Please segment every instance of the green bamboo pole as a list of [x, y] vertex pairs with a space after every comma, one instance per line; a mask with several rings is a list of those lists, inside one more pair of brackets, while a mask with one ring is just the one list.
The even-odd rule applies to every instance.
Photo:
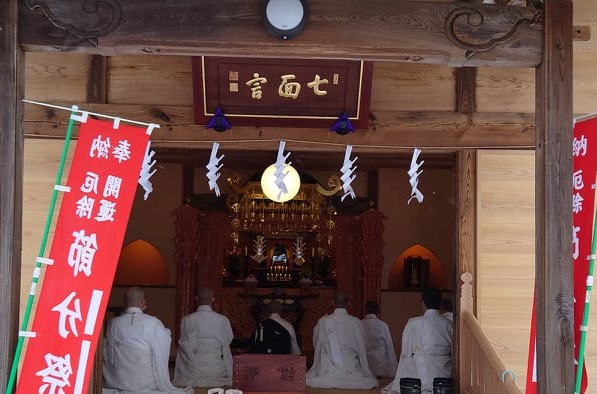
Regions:
[[585, 300], [585, 305], [583, 313], [583, 318], [581, 326], [579, 347], [578, 360], [578, 367], [576, 373], [576, 377], [575, 394], [580, 394], [582, 380], [586, 342], [587, 329], [589, 317], [590, 303], [593, 285], [593, 276], [595, 260], [595, 255], [597, 247], [597, 239], [596, 235], [597, 231], [597, 209], [594, 215], [594, 221], [592, 237], [591, 251], [588, 274], [587, 278], [591, 278], [591, 280], [587, 280]]
[[[60, 161], [56, 177], [55, 185], [60, 185], [64, 169], [70, 142], [75, 121], [73, 117], [78, 111], [78, 106], [73, 106], [64, 142]], [[54, 189], [52, 195], [49, 208], [41, 243], [38, 256], [40, 257], [44, 256], [48, 238], [49, 231], [51, 224], [58, 195], [58, 190]], [[16, 349], [12, 364], [6, 391], [7, 394], [12, 394], [15, 384], [18, 366], [22, 351], [24, 341], [24, 337], [19, 335]], [[33, 303], [35, 295], [35, 289], [38, 282], [39, 278], [34, 276], [32, 280], [31, 290], [28, 297], [23, 320], [21, 327], [21, 331], [26, 331], [28, 327]], [[40, 270], [43, 264], [38, 261], [35, 266], [36, 270]]]

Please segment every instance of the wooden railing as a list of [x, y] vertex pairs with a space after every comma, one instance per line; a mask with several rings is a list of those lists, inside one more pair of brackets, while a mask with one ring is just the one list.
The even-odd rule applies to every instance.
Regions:
[[461, 295], [459, 320], [460, 328], [460, 337], [459, 350], [460, 364], [459, 373], [460, 393], [465, 394], [489, 393], [494, 394], [522, 394], [521, 390], [514, 384], [513, 375], [509, 374], [502, 361], [485, 335], [472, 311], [473, 302], [471, 281], [473, 276], [469, 273], [463, 273], [462, 278], [463, 282]]

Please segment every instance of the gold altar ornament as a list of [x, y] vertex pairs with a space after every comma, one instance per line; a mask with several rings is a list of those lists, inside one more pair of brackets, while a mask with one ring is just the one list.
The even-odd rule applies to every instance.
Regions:
[[282, 202], [277, 202], [268, 197], [262, 188], [262, 183], [258, 181], [248, 181], [244, 186], [239, 186], [240, 176], [235, 173], [227, 179], [232, 191], [228, 196], [227, 205], [234, 214], [232, 222], [233, 240], [238, 243], [238, 232], [251, 232], [264, 234], [269, 238], [295, 238], [298, 234], [313, 233], [319, 233], [324, 230], [333, 231], [334, 223], [332, 219], [336, 212], [329, 198], [341, 190], [342, 186], [340, 179], [335, 175], [329, 178], [328, 183], [329, 190], [317, 183], [300, 182], [296, 195], [292, 199]]

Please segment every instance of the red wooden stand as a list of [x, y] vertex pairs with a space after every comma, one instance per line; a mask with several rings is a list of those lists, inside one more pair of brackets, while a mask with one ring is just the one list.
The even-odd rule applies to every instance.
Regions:
[[306, 357], [303, 355], [276, 355], [254, 354], [241, 354], [233, 357], [233, 386], [241, 390], [246, 394], [262, 394], [275, 393], [302, 394], [306, 393], [305, 383], [306, 375]]

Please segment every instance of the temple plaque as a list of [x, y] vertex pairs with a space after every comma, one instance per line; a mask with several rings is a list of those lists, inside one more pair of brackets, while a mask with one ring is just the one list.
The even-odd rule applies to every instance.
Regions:
[[193, 62], [193, 87], [195, 120], [196, 124], [207, 125], [218, 108], [225, 114], [232, 126], [262, 126], [330, 128], [339, 117], [345, 113], [355, 128], [368, 128], [372, 71], [372, 62], [345, 60], [268, 59], [250, 58], [208, 57], [194, 57]]

